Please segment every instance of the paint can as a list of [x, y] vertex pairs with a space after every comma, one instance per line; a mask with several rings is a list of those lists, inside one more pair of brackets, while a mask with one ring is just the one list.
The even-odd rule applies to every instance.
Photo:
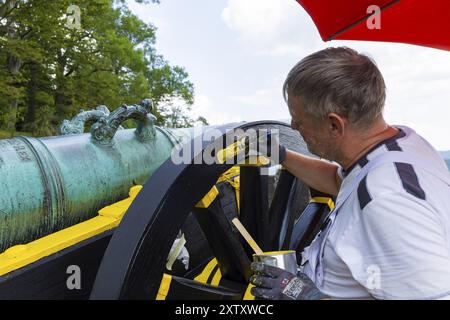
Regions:
[[293, 249], [288, 251], [280, 251], [266, 252], [260, 255], [254, 254], [253, 259], [254, 262], [261, 262], [265, 264], [283, 269], [293, 274], [297, 274], [297, 264], [296, 253]]

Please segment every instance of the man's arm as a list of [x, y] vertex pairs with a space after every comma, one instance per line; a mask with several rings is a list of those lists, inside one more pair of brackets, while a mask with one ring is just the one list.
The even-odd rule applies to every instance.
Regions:
[[330, 195], [337, 196], [342, 181], [337, 173], [338, 165], [325, 161], [311, 158], [289, 150], [286, 150], [286, 156], [282, 164], [286, 169], [303, 182], [310, 187]]

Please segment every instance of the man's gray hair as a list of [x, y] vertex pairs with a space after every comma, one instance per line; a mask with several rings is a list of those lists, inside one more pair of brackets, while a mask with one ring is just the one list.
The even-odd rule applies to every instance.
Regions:
[[333, 112], [348, 119], [350, 123], [362, 127], [368, 127], [382, 115], [386, 97], [386, 88], [383, 76], [372, 59], [352, 49], [345, 47], [329, 48], [317, 52], [306, 57], [293, 67], [289, 73], [283, 87], [283, 94], [286, 101], [289, 94], [300, 99], [305, 112], [319, 119], [325, 119], [329, 113]]

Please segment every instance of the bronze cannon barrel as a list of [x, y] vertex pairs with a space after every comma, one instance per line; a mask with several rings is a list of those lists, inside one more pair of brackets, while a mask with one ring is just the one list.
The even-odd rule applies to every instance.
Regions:
[[[165, 129], [153, 126], [154, 118], [144, 106], [123, 106], [110, 114], [106, 113], [99, 116], [90, 133], [72, 134], [45, 138], [17, 137], [0, 141], [0, 252], [16, 244], [25, 243], [88, 219], [95, 216], [100, 208], [127, 197], [129, 189], [134, 185], [144, 184], [152, 174], [170, 155], [173, 147], [192, 137], [193, 129]], [[120, 123], [131, 118], [137, 120], [139, 128], [119, 130]]]

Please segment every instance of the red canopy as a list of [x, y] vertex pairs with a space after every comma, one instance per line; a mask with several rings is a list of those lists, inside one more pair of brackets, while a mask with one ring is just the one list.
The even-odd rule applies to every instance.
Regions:
[[[357, 40], [399, 42], [436, 48], [450, 51], [450, 0], [337, 0], [297, 0], [311, 16], [319, 31], [324, 41], [335, 40]], [[381, 10], [381, 20], [380, 29], [368, 29], [366, 21], [374, 12], [367, 13], [367, 8], [372, 5], [377, 5]]]

